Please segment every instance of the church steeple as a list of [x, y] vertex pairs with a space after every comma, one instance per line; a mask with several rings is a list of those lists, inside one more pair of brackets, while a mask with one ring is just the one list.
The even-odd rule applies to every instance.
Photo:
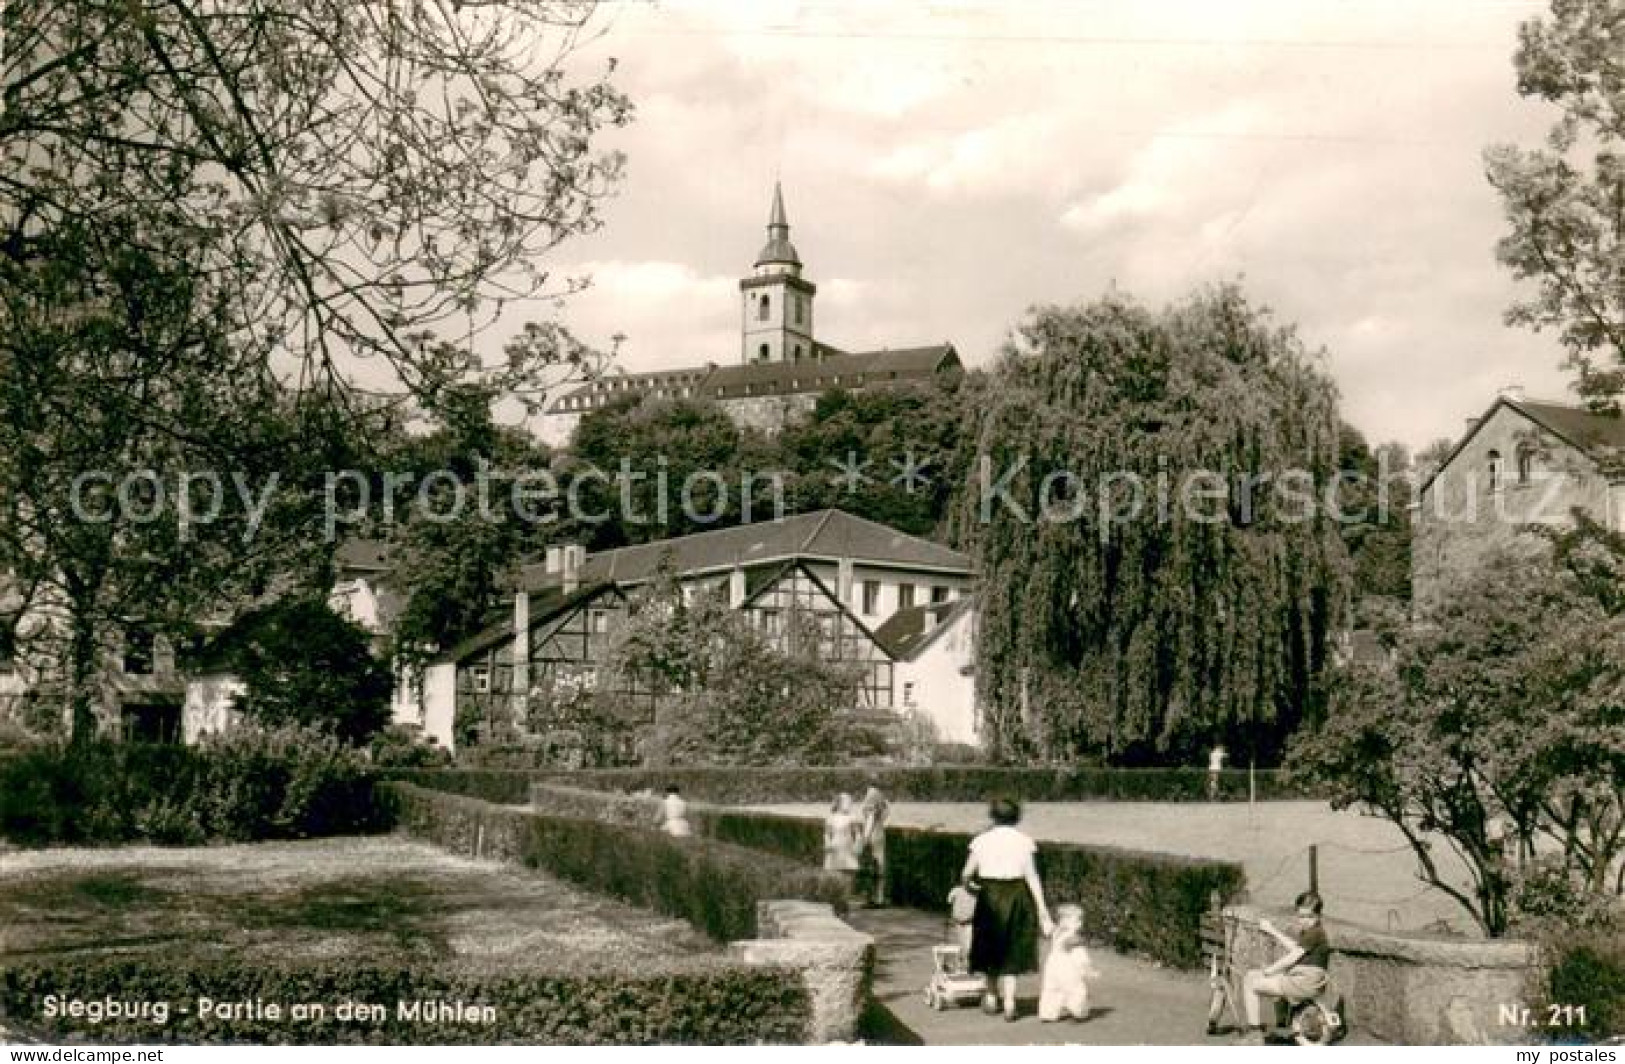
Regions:
[[815, 357], [816, 348], [813, 339], [813, 299], [817, 287], [801, 277], [802, 263], [789, 237], [789, 226], [780, 184], [776, 181], [767, 229], [767, 241], [756, 258], [753, 275], [739, 281], [742, 294], [742, 360], [747, 363], [761, 361], [798, 361]]
[[784, 206], [781, 185], [776, 180], [769, 222], [767, 227], [768, 239], [759, 254], [755, 264], [758, 268], [776, 265], [792, 267], [798, 275], [802, 265], [797, 252], [789, 237], [789, 224]]

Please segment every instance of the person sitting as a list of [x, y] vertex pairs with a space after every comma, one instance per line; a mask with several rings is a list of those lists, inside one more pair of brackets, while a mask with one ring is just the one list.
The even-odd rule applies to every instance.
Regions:
[[1314, 892], [1304, 892], [1295, 899], [1297, 933], [1295, 937], [1278, 929], [1266, 919], [1260, 919], [1259, 928], [1276, 939], [1287, 952], [1279, 959], [1262, 969], [1248, 970], [1243, 979], [1243, 1000], [1250, 1042], [1263, 1045], [1265, 1039], [1261, 998], [1267, 996], [1298, 1002], [1313, 999], [1327, 987], [1331, 947], [1321, 923], [1323, 900]]

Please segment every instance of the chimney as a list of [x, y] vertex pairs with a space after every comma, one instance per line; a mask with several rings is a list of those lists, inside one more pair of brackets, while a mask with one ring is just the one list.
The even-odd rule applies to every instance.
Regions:
[[565, 595], [571, 594], [579, 589], [582, 569], [584, 565], [585, 555], [584, 545], [576, 544], [568, 544], [561, 548], [560, 570], [562, 577], [562, 588]]
[[1510, 384], [1500, 389], [1499, 396], [1504, 399], [1519, 403], [1523, 402], [1525, 398], [1525, 388], [1520, 384]]
[[746, 578], [744, 570], [736, 565], [731, 571], [729, 579], [729, 607], [736, 609], [743, 605], [746, 595]]
[[529, 637], [530, 621], [529, 596], [527, 591], [521, 589], [515, 592], [513, 621], [514, 639], [512, 654], [512, 693], [514, 700], [522, 706], [529, 693], [530, 685], [530, 648]]
[[844, 556], [837, 561], [836, 598], [844, 605], [851, 605], [853, 600], [853, 587], [854, 579], [852, 558]]

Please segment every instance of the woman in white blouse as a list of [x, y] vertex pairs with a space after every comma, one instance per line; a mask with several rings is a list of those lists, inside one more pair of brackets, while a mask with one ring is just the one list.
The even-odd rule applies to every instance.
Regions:
[[991, 1013], [999, 1008], [995, 984], [1001, 997], [1006, 1021], [1016, 1020], [1016, 977], [1038, 972], [1038, 934], [1050, 935], [1053, 925], [1035, 863], [1036, 843], [1014, 827], [1021, 815], [1018, 803], [1001, 797], [989, 803], [993, 826], [973, 839], [961, 879], [977, 886], [977, 904], [973, 918], [969, 969], [987, 978], [987, 992], [982, 1005]]

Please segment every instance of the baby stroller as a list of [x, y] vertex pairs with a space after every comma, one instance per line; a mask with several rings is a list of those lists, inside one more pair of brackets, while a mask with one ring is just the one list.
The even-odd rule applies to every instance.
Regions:
[[968, 971], [968, 928], [974, 908], [975, 898], [973, 891], [962, 888], [950, 894], [950, 911], [949, 932], [953, 940], [933, 947], [933, 973], [925, 990], [925, 1002], [934, 1010], [945, 1010], [950, 1004], [957, 1005], [979, 1002], [987, 990], [986, 980]]
[[986, 982], [982, 977], [969, 973], [967, 967], [968, 959], [962, 947], [957, 944], [939, 944], [932, 948], [934, 971], [925, 990], [925, 1002], [934, 1010], [944, 1010], [950, 1005], [959, 1005], [980, 1002], [986, 991]]

